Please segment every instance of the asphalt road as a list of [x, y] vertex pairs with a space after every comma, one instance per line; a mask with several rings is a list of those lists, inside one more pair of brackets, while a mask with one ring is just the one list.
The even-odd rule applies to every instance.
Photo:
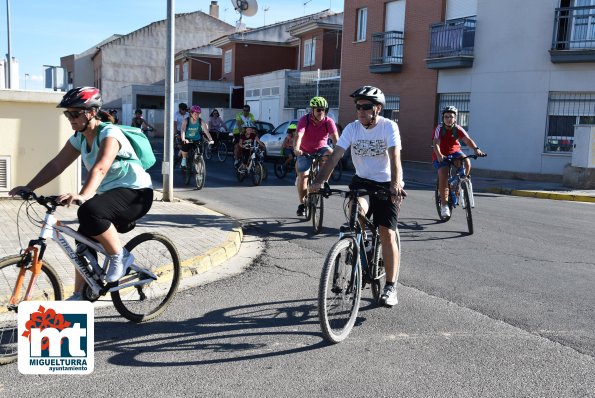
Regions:
[[595, 262], [593, 255], [595, 208], [593, 204], [522, 198], [476, 193], [475, 234], [467, 237], [464, 215], [458, 208], [449, 223], [438, 223], [430, 185], [407, 185], [409, 196], [402, 208], [400, 225], [403, 252], [398, 305], [391, 309], [373, 307], [369, 290], [364, 291], [360, 316], [349, 338], [339, 345], [328, 345], [323, 339], [317, 319], [316, 301], [321, 265], [344, 220], [340, 198], [327, 201], [323, 234], [313, 236], [311, 226], [295, 217], [296, 196], [292, 180], [278, 181], [269, 166], [269, 177], [263, 186], [253, 187], [249, 181], [237, 183], [229, 161], [224, 164], [209, 162], [206, 188], [200, 191], [184, 189], [176, 178], [176, 196], [192, 199], [244, 222], [247, 240], [259, 240], [264, 248], [244, 273], [181, 292], [163, 317], [143, 325], [129, 324], [109, 308], [96, 312], [96, 371], [88, 376], [21, 376], [14, 365], [0, 367], [0, 396], [29, 396], [42, 393], [58, 396], [98, 393], [120, 396], [289, 396], [520, 397], [595, 397]]

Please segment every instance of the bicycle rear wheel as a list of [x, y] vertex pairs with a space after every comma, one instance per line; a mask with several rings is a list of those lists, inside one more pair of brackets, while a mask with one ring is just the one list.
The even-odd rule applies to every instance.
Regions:
[[333, 245], [325, 260], [320, 280], [318, 300], [318, 312], [320, 325], [325, 339], [333, 343], [338, 343], [344, 340], [349, 334], [357, 318], [361, 296], [362, 273], [361, 264], [355, 255], [354, 241], [350, 239], [341, 239]]
[[287, 172], [287, 168], [285, 165], [285, 158], [280, 159], [282, 160], [276, 160], [274, 164], [274, 170], [275, 174], [279, 179], [283, 179], [286, 176]]
[[202, 147], [203, 148], [202, 152], [204, 157], [208, 160], [210, 160], [212, 157], [212, 151], [211, 146], [207, 143], [209, 142], [204, 141]]
[[220, 142], [217, 148], [217, 156], [219, 161], [221, 162], [225, 162], [225, 159], [226, 161], [228, 155], [227, 151], [227, 147], [225, 143], [224, 142]]
[[314, 229], [314, 233], [317, 234], [321, 232], [322, 226], [323, 224], [324, 206], [323, 196], [319, 194], [311, 194], [311, 198], [310, 202], [312, 223]]
[[336, 182], [340, 180], [342, 176], [343, 167], [342, 162], [342, 160], [340, 160], [334, 168], [331, 175], [332, 180]]
[[[158, 278], [146, 284], [126, 288], [111, 293], [112, 300], [117, 311], [127, 319], [138, 323], [150, 320], [160, 315], [170, 303], [174, 297], [178, 287], [181, 272], [178, 252], [174, 244], [165, 236], [154, 233], [143, 233], [130, 240], [124, 247], [134, 255], [134, 264], [154, 274]], [[142, 272], [131, 271], [125, 279], [131, 276], [135, 276], [139, 279], [146, 279], [150, 276]]]
[[[436, 181], [435, 194], [435, 203], [438, 216], [441, 221], [445, 222], [449, 221], [451, 217], [442, 217], [441, 212], [441, 207], [442, 203], [439, 191], [438, 185], [438, 181]], [[451, 214], [452, 216], [452, 204], [450, 200], [449, 199], [448, 204]]]
[[470, 235], [474, 233], [471, 202], [470, 201], [469, 183], [466, 179], [461, 182], [461, 190], [462, 188], [464, 202], [463, 205], [466, 215], [468, 230], [468, 234]]
[[206, 167], [205, 162], [202, 156], [196, 154], [193, 161], [193, 165], [194, 169], [196, 186], [198, 190], [202, 189], [204, 186], [206, 178]]
[[192, 150], [188, 152], [186, 160], [186, 166], [181, 168], [184, 184], [187, 185], [189, 184], [192, 174], [193, 170], [192, 168], [192, 164], [190, 164], [191, 161], [194, 157], [194, 150]]
[[[378, 242], [379, 250], [379, 255], [377, 263], [372, 266], [371, 276], [373, 280], [371, 286], [373, 297], [376, 303], [380, 304], [380, 296], [382, 292], [383, 287], [386, 282], [386, 272], [384, 264], [384, 260], [382, 252], [382, 247], [380, 242]], [[398, 272], [400, 269], [401, 258], [400, 241], [400, 236], [399, 231], [400, 230], [396, 229], [396, 242], [398, 254], [396, 268], [397, 266], [397, 277], [395, 283], [398, 281]]]
[[[22, 257], [21, 255], [15, 255], [0, 259], [0, 364], [7, 364], [16, 361], [18, 355], [17, 351], [18, 343], [18, 332], [17, 313], [16, 308], [10, 305], [9, 301], [15, 287], [18, 276], [21, 268], [17, 266]], [[42, 271], [38, 276], [34, 287], [32, 300], [37, 301], [59, 301], [63, 299], [63, 288], [57, 273], [49, 264], [44, 261]], [[17, 306], [23, 299], [32, 276], [32, 272], [28, 270], [25, 274], [25, 278], [20, 290], [20, 295], [16, 303]]]

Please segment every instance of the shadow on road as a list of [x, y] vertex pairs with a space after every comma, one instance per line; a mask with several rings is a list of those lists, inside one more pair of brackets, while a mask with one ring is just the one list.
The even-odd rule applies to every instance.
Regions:
[[[170, 367], [200, 365], [242, 361], [291, 354], [324, 348], [331, 344], [325, 341], [317, 325], [315, 331], [311, 331], [318, 322], [316, 299], [271, 302], [224, 308], [208, 312], [198, 318], [176, 321], [153, 321], [142, 324], [135, 324], [127, 322], [116, 316], [96, 316], [95, 333], [95, 350], [114, 353], [109, 359], [110, 364], [126, 366]], [[360, 313], [377, 307], [362, 297]], [[304, 344], [304, 336], [311, 336], [312, 344]], [[357, 321], [358, 326], [367, 318], [360, 316]], [[171, 352], [180, 354], [172, 358]], [[294, 341], [292, 336], [302, 337]]]

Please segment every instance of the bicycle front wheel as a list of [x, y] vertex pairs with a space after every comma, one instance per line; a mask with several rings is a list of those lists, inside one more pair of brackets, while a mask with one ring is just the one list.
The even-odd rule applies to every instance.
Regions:
[[[17, 266], [22, 257], [21, 255], [15, 255], [0, 259], [0, 364], [7, 364], [16, 361], [17, 357], [18, 337], [18, 332], [17, 313], [16, 308], [10, 305], [9, 300], [17, 283], [17, 279], [21, 268]], [[44, 261], [41, 271], [34, 284], [32, 300], [37, 301], [59, 301], [63, 299], [63, 288], [57, 273], [49, 264]], [[33, 274], [29, 269], [25, 273], [25, 277], [20, 289], [20, 294], [15, 304], [17, 305], [24, 300], [24, 296]]]
[[224, 142], [220, 142], [217, 148], [217, 156], [219, 161], [221, 162], [225, 162], [225, 159], [226, 161], [228, 155], [227, 151], [227, 147], [225, 143]]
[[324, 207], [324, 203], [322, 195], [318, 194], [312, 194], [310, 202], [311, 213], [312, 223], [314, 229], [314, 233], [317, 234], [321, 232], [323, 223]]
[[139, 271], [131, 271], [130, 275], [135, 276], [140, 280], [150, 279], [152, 273], [157, 279], [148, 283], [126, 288], [111, 293], [112, 300], [117, 311], [127, 319], [138, 323], [150, 320], [162, 314], [174, 297], [178, 287], [181, 272], [179, 255], [177, 249], [170, 239], [162, 235], [154, 233], [144, 233], [135, 237], [126, 244], [126, 249], [134, 255], [134, 265], [150, 272], [146, 273]]
[[470, 197], [469, 182], [465, 179], [461, 184], [461, 190], [462, 188], [464, 202], [463, 205], [466, 215], [468, 230], [468, 234], [470, 235], [474, 233], [471, 202], [470, 201]]
[[254, 169], [252, 175], [252, 177], [253, 185], [257, 186], [260, 185], [263, 179], [263, 173], [264, 173], [262, 164], [258, 162], [257, 161], [254, 165]]
[[333, 343], [338, 343], [344, 340], [349, 334], [355, 323], [358, 314], [361, 295], [362, 273], [361, 264], [355, 254], [355, 242], [350, 239], [342, 239], [334, 244], [326, 258], [322, 271], [319, 288], [318, 303], [318, 312], [320, 325], [325, 339]]
[[198, 190], [202, 189], [204, 186], [206, 178], [206, 166], [203, 157], [199, 155], [195, 155], [194, 159], [193, 164], [195, 175], [195, 183]]

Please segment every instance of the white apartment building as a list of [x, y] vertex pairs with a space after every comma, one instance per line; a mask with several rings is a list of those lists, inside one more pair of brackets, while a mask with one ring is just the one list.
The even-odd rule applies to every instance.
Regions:
[[433, 25], [426, 66], [439, 72], [437, 87], [439, 109], [446, 105], [456, 105], [461, 111], [459, 121], [489, 156], [474, 163], [478, 168], [519, 173], [562, 175], [565, 165], [571, 163], [574, 146], [574, 125], [595, 124], [595, 0], [447, 0], [445, 21]]

